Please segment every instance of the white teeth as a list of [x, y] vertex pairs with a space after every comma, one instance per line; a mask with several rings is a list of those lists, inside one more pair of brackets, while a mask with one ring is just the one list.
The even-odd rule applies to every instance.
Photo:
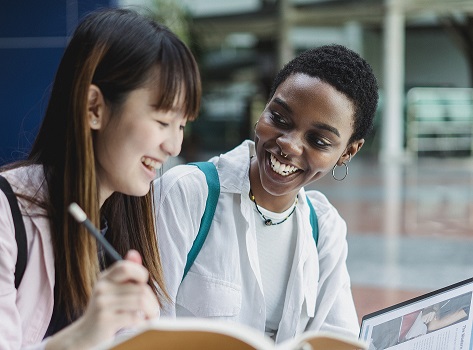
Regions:
[[142, 163], [146, 166], [151, 169], [160, 169], [162, 165], [161, 163], [157, 162], [154, 160], [147, 157], [142, 157], [141, 160]]
[[281, 164], [271, 153], [270, 158], [271, 168], [277, 173], [283, 176], [287, 176], [295, 172], [299, 169], [295, 167], [287, 164]]

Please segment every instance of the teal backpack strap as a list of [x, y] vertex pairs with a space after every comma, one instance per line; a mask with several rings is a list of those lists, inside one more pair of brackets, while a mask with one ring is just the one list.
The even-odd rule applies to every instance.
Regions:
[[313, 233], [313, 237], [317, 247], [318, 243], [318, 221], [316, 213], [314, 208], [308, 196], [306, 196], [307, 202], [309, 206], [310, 212], [310, 223], [312, 227]]
[[197, 166], [205, 175], [208, 187], [208, 197], [207, 197], [205, 210], [201, 220], [199, 231], [187, 256], [187, 260], [183, 276], [181, 281], [184, 279], [199, 253], [206, 238], [211, 225], [217, 204], [220, 192], [220, 185], [216, 166], [210, 162], [197, 162], [188, 164]]

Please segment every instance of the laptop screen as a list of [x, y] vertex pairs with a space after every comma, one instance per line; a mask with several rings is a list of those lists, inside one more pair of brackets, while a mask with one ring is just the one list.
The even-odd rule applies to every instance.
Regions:
[[472, 304], [473, 278], [471, 278], [392, 306], [367, 315], [362, 318], [360, 334], [360, 339], [369, 342], [369, 350], [395, 349], [406, 350], [425, 350], [429, 349], [454, 350], [473, 350], [473, 318], [470, 313]]

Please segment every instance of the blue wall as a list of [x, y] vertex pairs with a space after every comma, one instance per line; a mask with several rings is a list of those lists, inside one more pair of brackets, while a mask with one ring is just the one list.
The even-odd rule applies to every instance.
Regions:
[[7, 0], [2, 2], [0, 13], [0, 165], [26, 157], [41, 122], [48, 100], [50, 87], [56, 70], [67, 42], [78, 22], [85, 14], [97, 8], [116, 5], [116, 1], [106, 0], [97, 1], [31, 0]]

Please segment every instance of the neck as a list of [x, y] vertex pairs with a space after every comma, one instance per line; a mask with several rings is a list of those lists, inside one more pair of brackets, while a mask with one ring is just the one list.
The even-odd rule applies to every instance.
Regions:
[[113, 192], [112, 191], [108, 191], [100, 190], [100, 186], [98, 190], [99, 198], [99, 208], [101, 208], [106, 200], [111, 196]]

